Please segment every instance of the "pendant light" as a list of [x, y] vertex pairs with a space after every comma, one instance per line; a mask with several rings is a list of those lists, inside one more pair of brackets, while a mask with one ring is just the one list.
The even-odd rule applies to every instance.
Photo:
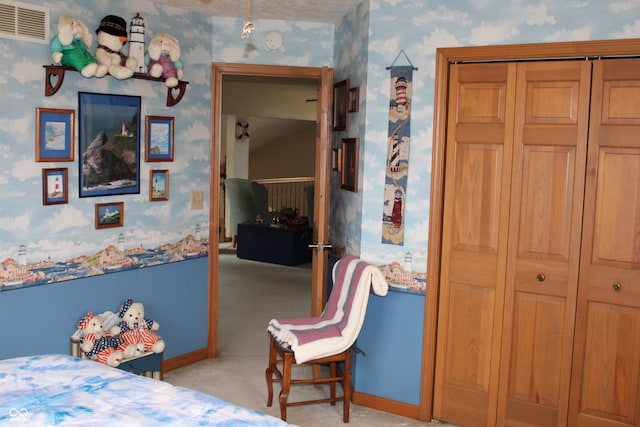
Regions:
[[256, 28], [253, 24], [250, 19], [250, 6], [251, 0], [248, 0], [248, 6], [247, 19], [243, 26], [241, 38], [248, 38], [252, 31], [254, 31]]

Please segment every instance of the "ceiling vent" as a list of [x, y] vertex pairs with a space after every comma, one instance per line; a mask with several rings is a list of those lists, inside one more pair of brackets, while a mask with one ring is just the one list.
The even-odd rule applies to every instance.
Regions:
[[50, 43], [49, 30], [49, 9], [44, 7], [32, 5], [16, 1], [8, 0], [0, 0], [0, 37], [28, 41], [43, 43]]

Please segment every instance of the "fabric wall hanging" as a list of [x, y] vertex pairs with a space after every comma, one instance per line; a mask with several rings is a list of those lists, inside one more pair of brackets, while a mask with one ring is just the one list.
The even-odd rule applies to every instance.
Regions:
[[412, 78], [413, 70], [417, 69], [412, 66], [395, 66], [391, 65], [388, 69], [390, 70], [390, 95], [388, 129], [388, 143], [383, 210], [382, 243], [404, 245], [404, 228], [407, 180], [409, 163], [410, 129]]

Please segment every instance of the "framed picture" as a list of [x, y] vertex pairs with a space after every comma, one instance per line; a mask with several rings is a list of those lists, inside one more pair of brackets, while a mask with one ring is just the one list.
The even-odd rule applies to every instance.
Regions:
[[340, 171], [340, 167], [341, 157], [340, 158], [341, 153], [341, 149], [339, 148], [333, 148], [332, 151], [331, 166], [333, 171]]
[[141, 101], [139, 96], [113, 95], [79, 92], [79, 187], [80, 197], [87, 197], [129, 194], [138, 194], [140, 190], [140, 119]]
[[116, 227], [121, 227], [124, 223], [124, 202], [114, 202], [112, 203], [103, 203], [95, 205], [95, 228], [100, 229]]
[[343, 131], [347, 129], [347, 108], [348, 96], [349, 80], [347, 79], [333, 85], [333, 131]]
[[340, 188], [354, 192], [358, 191], [357, 183], [359, 155], [358, 156], [359, 146], [359, 138], [344, 138], [341, 142], [341, 166], [342, 168], [341, 173]]
[[169, 200], [169, 170], [150, 170], [149, 182], [150, 186], [149, 191], [149, 201], [165, 201]]
[[51, 169], [42, 169], [43, 205], [64, 204], [68, 203], [68, 168], [55, 168]]
[[174, 143], [174, 117], [150, 116], [146, 116], [145, 137], [145, 162], [152, 162], [173, 161]]
[[61, 109], [36, 108], [36, 162], [74, 161], [74, 144], [75, 110]]
[[349, 113], [354, 112], [358, 112], [359, 110], [359, 87], [354, 87], [349, 89], [349, 106], [348, 111]]

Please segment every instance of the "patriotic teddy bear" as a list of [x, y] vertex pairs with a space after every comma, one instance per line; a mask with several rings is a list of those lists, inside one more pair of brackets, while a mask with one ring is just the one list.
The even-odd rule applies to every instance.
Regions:
[[110, 329], [112, 335], [120, 337], [126, 344], [135, 344], [144, 343], [144, 350], [156, 353], [161, 353], [165, 347], [165, 343], [162, 338], [152, 331], [159, 330], [159, 324], [151, 319], [145, 318], [144, 304], [128, 299], [119, 308], [118, 315], [121, 320], [114, 326]]
[[80, 343], [80, 348], [88, 358], [113, 367], [117, 367], [125, 357], [132, 357], [136, 351], [136, 347], [128, 345], [120, 338], [111, 336], [109, 332], [104, 330], [103, 321], [100, 315], [94, 315], [93, 311], [89, 311], [81, 318], [77, 326], [83, 333]]

